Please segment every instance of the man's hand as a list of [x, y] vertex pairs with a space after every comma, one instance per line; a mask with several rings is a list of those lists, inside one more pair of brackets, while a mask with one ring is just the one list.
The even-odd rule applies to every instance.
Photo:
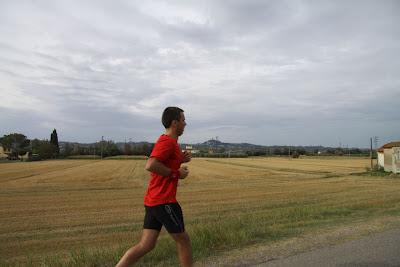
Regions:
[[183, 163], [186, 163], [191, 161], [191, 153], [185, 150], [183, 153]]
[[180, 174], [180, 178], [178, 179], [184, 179], [188, 176], [189, 172], [188, 167], [186, 166], [182, 166], [179, 170]]

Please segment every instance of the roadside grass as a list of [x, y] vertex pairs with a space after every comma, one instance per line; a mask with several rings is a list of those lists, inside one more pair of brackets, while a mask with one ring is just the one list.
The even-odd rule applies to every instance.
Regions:
[[400, 178], [400, 174], [396, 174], [391, 172], [387, 172], [382, 169], [374, 169], [366, 168], [366, 171], [363, 172], [351, 173], [351, 175], [364, 176], [380, 177], [393, 178]]
[[[227, 218], [217, 218], [214, 222], [206, 224], [200, 222], [196, 223], [192, 230], [191, 236], [192, 236], [195, 255], [199, 258], [207, 257], [219, 251], [228, 250], [243, 247], [251, 244], [275, 241], [294, 236], [316, 228], [333, 224], [349, 222], [354, 219], [366, 219], [377, 214], [380, 209], [379, 207], [363, 206], [355, 207], [336, 207], [330, 208], [318, 206], [313, 206], [307, 207], [300, 204], [299, 206], [238, 216]], [[396, 212], [400, 212], [400, 207], [397, 207]], [[373, 212], [375, 208], [375, 214]]]
[[22, 161], [4, 159], [0, 159], [0, 164], [5, 163], [5, 164], [14, 163], [18, 163]]

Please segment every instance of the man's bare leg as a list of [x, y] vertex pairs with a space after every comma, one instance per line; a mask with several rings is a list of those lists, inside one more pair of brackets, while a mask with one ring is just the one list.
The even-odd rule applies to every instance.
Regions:
[[176, 242], [178, 254], [179, 259], [182, 267], [189, 267], [193, 266], [192, 251], [189, 235], [185, 232], [177, 234], [171, 234], [172, 237]]
[[139, 243], [133, 247], [130, 248], [124, 255], [117, 264], [116, 267], [126, 267], [131, 266], [147, 253], [151, 251], [155, 246], [160, 232], [156, 230], [148, 229], [143, 229], [143, 231], [141, 239]]

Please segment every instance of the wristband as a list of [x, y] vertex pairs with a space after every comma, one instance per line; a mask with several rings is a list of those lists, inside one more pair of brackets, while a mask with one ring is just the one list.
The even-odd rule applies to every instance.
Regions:
[[171, 175], [170, 173], [171, 178], [175, 179], [179, 179], [180, 178], [180, 174], [179, 170], [171, 170]]

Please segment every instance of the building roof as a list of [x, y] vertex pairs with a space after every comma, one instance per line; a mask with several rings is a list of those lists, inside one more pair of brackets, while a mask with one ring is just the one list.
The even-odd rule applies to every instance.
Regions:
[[381, 147], [378, 151], [381, 149], [388, 149], [394, 147], [400, 147], [400, 141], [393, 141], [395, 142], [391, 142], [386, 144]]

